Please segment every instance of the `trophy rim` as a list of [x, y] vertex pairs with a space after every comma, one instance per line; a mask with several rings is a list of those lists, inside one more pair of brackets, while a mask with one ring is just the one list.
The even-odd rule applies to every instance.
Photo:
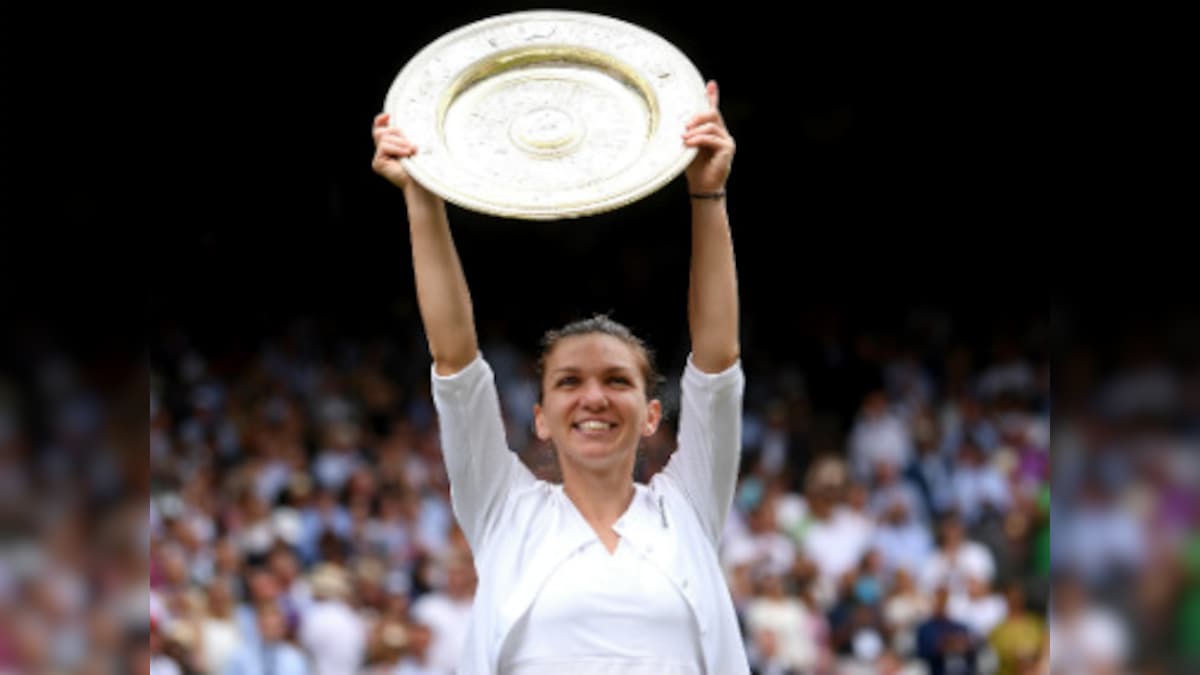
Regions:
[[[703, 79], [693, 62], [677, 47], [653, 31], [612, 16], [572, 10], [530, 10], [495, 15], [460, 26], [429, 43], [406, 63], [390, 86], [384, 105], [392, 126], [408, 129], [415, 120], [420, 131], [410, 138], [418, 147], [418, 153], [401, 161], [411, 177], [427, 189], [457, 206], [494, 216], [530, 220], [569, 219], [611, 211], [641, 200], [673, 181], [692, 161], [699, 150], [685, 146], [681, 137], [687, 119], [709, 108]], [[473, 74], [499, 70], [502, 59], [523, 58], [536, 66], [543, 51], [547, 63], [567, 52], [598, 60], [591, 72], [616, 79], [620, 76], [629, 80], [620, 82], [646, 98], [651, 132], [642, 140], [636, 164], [641, 178], [634, 184], [620, 186], [619, 181], [597, 181], [590, 194], [567, 197], [568, 190], [538, 192], [546, 202], [537, 204], [519, 199], [497, 199], [478, 187], [480, 180], [450, 159], [444, 135], [447, 109], [465, 86], [474, 86]], [[640, 47], [634, 59], [578, 33], [588, 28], [635, 43]], [[546, 25], [568, 26], [549, 39], [535, 34], [518, 45], [511, 35]]]

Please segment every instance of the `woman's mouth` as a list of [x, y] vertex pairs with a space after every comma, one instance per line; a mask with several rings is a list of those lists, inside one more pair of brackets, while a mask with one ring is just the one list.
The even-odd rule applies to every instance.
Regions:
[[581, 431], [590, 433], [607, 431], [616, 427], [615, 423], [598, 420], [585, 420], [572, 425], [577, 429]]

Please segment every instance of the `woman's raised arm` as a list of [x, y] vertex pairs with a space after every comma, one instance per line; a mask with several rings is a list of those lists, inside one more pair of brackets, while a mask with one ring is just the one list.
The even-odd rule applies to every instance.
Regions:
[[732, 241], [724, 193], [736, 146], [726, 127], [718, 108], [719, 96], [716, 82], [707, 83], [707, 94], [712, 109], [693, 118], [684, 134], [684, 145], [698, 148], [699, 152], [686, 172], [692, 207], [692, 249], [689, 286], [688, 312], [693, 364], [702, 371], [710, 373], [721, 372], [736, 363], [740, 356], [737, 280]]
[[400, 160], [416, 153], [417, 149], [400, 130], [389, 126], [388, 114], [380, 114], [375, 118], [373, 133], [376, 150], [372, 165], [375, 171], [403, 190], [409, 219], [412, 254], [419, 308], [437, 375], [450, 375], [470, 364], [479, 352], [470, 294], [461, 263], [452, 238], [443, 200], [427, 190], [407, 174]]

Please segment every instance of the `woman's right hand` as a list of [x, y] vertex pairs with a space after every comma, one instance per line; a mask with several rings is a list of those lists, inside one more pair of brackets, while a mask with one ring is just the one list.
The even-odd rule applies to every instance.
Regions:
[[375, 153], [372, 163], [373, 170], [401, 189], [406, 189], [414, 182], [402, 165], [401, 159], [416, 155], [417, 149], [400, 129], [389, 127], [389, 115], [384, 112], [375, 117], [372, 133], [375, 146]]

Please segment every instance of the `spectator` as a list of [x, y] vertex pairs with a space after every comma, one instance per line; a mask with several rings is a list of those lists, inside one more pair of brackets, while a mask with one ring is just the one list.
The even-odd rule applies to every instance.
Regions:
[[873, 528], [871, 522], [840, 503], [841, 489], [828, 484], [816, 486], [809, 494], [809, 521], [804, 531], [802, 546], [804, 556], [815, 564], [818, 574], [816, 598], [826, 608], [834, 601], [839, 580], [858, 565], [870, 544]]
[[817, 630], [814, 620], [805, 604], [795, 596], [786, 594], [784, 577], [778, 574], [765, 573], [761, 576], [755, 599], [748, 604], [745, 613], [745, 623], [751, 641], [759, 647], [757, 653], [762, 662], [759, 669], [765, 672], [777, 672], [781, 667], [783, 672], [810, 672], [817, 666], [820, 646], [816, 643]]
[[892, 648], [899, 653], [908, 655], [916, 652], [916, 631], [918, 626], [931, 616], [932, 610], [931, 598], [917, 587], [914, 575], [903, 569], [898, 569], [895, 574], [892, 588], [883, 605], [884, 618], [892, 633]]
[[[150, 625], [149, 644], [149, 667], [147, 672], [151, 675], [182, 675], [182, 671], [176, 660], [169, 655], [166, 650], [165, 640], [162, 634], [161, 623], [153, 620]], [[41, 659], [32, 658], [29, 649], [25, 649], [26, 654], [22, 654], [27, 662]]]
[[943, 519], [940, 528], [940, 539], [939, 546], [930, 557], [922, 573], [922, 586], [929, 592], [940, 587], [947, 587], [951, 593], [965, 592], [968, 578], [976, 577], [988, 582], [994, 578], [995, 563], [991, 552], [981, 544], [967, 539], [963, 523], [956, 515], [952, 514]]
[[235, 618], [242, 641], [252, 647], [257, 646], [260, 638], [258, 630], [260, 612], [258, 608], [265, 603], [279, 604], [281, 592], [278, 579], [266, 567], [250, 567], [244, 574], [245, 598], [235, 610]]
[[287, 630], [286, 618], [275, 602], [262, 602], [256, 608], [257, 634], [260, 638], [254, 643], [244, 642], [241, 646], [231, 657], [224, 671], [224, 675], [306, 675], [310, 672], [304, 654], [294, 646], [285, 640]]
[[901, 569], [911, 575], [918, 574], [933, 551], [933, 540], [927, 527], [913, 517], [908, 502], [901, 500], [891, 504], [882, 512], [872, 540], [872, 547], [881, 553], [883, 565], [891, 574]]
[[208, 588], [205, 615], [200, 624], [203, 663], [208, 673], [224, 673], [229, 660], [242, 644], [242, 638], [239, 634], [235, 617], [235, 609], [236, 597], [232, 579], [221, 577], [211, 582]]
[[865, 397], [849, 438], [849, 455], [856, 478], [870, 483], [874, 467], [881, 463], [887, 463], [896, 466], [907, 466], [913, 453], [911, 434], [904, 420], [890, 411], [886, 393], [882, 390], [874, 390]]
[[356, 672], [364, 661], [366, 642], [366, 629], [361, 619], [349, 604], [351, 589], [346, 573], [341, 567], [331, 563], [324, 563], [317, 566], [309, 577], [314, 601], [300, 617], [299, 642], [312, 657], [314, 675], [337, 675]]
[[959, 447], [958, 458], [951, 480], [955, 497], [955, 504], [960, 516], [969, 528], [989, 516], [1003, 516], [1009, 509], [1012, 501], [1004, 475], [988, 462], [983, 449], [967, 436]]
[[1020, 675], [1030, 672], [1038, 663], [1044, 650], [1048, 647], [1046, 640], [1047, 635], [1045, 624], [1041, 617], [1028, 609], [1024, 591], [1019, 583], [1010, 583], [1006, 590], [1007, 616], [991, 633], [988, 640], [998, 659], [998, 668], [997, 675]]
[[955, 500], [951, 478], [953, 466], [951, 454], [943, 451], [943, 447], [937, 419], [927, 410], [921, 410], [913, 419], [913, 432], [916, 454], [912, 461], [904, 469], [904, 476], [916, 486], [921, 494], [927, 513], [934, 517], [941, 517], [955, 507]]
[[466, 634], [476, 586], [476, 575], [469, 549], [450, 551], [441, 562], [441, 576], [444, 580], [439, 589], [421, 596], [412, 606], [412, 618], [430, 629], [431, 641], [423, 665], [432, 672], [453, 674], [466, 640]]
[[947, 614], [949, 590], [943, 586], [935, 589], [933, 593], [932, 616], [920, 625], [917, 632], [917, 654], [927, 665], [930, 675], [964, 675], [976, 672], [977, 649], [968, 627], [950, 618]]
[[752, 574], [782, 575], [791, 569], [795, 560], [796, 553], [792, 542], [777, 529], [775, 515], [776, 509], [773, 500], [763, 499], [750, 512], [747, 531], [730, 538], [724, 549], [725, 564], [731, 568], [748, 567]]
[[1114, 613], [1097, 605], [1089, 598], [1088, 591], [1082, 581], [1074, 574], [1063, 574], [1056, 578], [1049, 620], [1050, 664], [1053, 672], [1073, 673], [1082, 672], [1106, 675], [1124, 672], [1129, 656], [1128, 632]]
[[991, 584], [979, 576], [973, 575], [967, 578], [965, 591], [951, 594], [948, 602], [947, 611], [948, 616], [970, 628], [975, 639], [982, 643], [1005, 618], [1007, 614], [1007, 603], [1001, 595], [992, 592]]

